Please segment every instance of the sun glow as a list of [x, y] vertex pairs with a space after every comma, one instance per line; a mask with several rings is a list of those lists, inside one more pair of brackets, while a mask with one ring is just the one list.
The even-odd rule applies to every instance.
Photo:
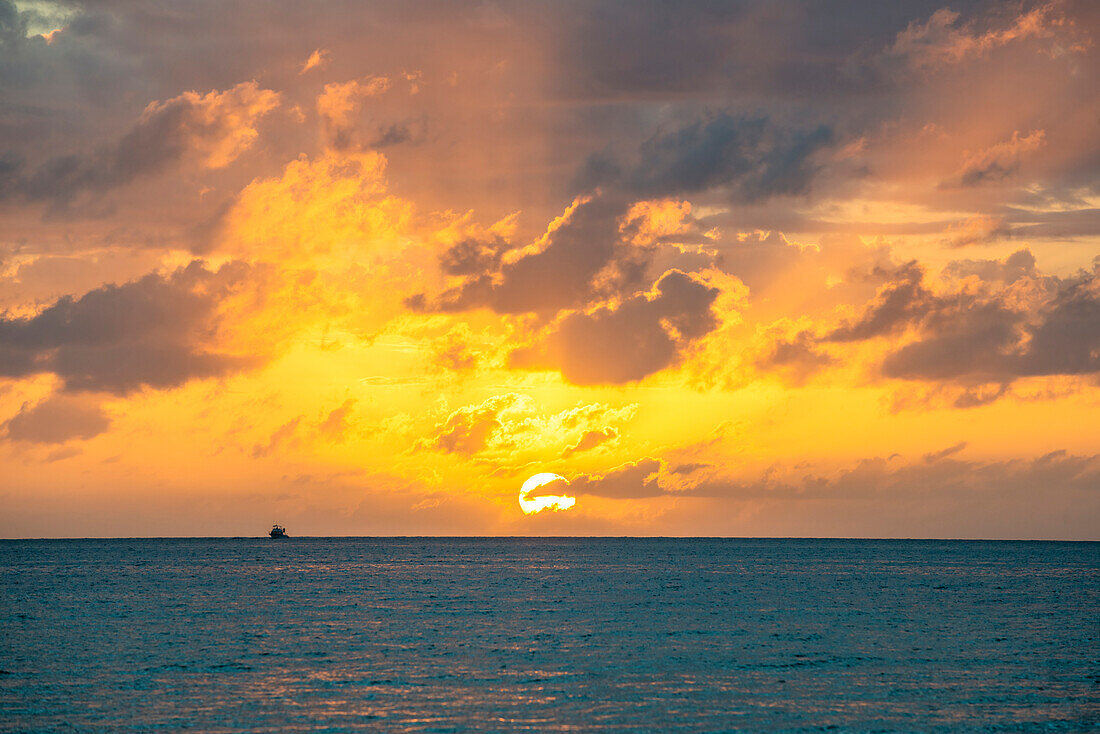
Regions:
[[523, 484], [519, 494], [519, 503], [523, 512], [527, 514], [534, 514], [549, 509], [556, 511], [566, 510], [574, 506], [577, 501], [574, 497], [562, 495], [543, 495], [531, 497], [531, 493], [547, 484], [560, 482], [564, 485], [568, 484], [564, 477], [553, 473], [539, 473], [531, 477]]

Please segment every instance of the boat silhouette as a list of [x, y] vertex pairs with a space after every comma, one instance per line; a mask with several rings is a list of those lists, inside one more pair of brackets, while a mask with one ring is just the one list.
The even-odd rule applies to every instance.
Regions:
[[286, 533], [286, 529], [276, 523], [272, 528], [269, 534], [271, 538], [285, 538], [289, 537]]

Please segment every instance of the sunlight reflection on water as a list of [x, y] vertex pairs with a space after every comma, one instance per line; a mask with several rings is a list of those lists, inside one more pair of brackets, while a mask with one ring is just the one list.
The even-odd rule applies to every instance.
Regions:
[[206, 731], [449, 731], [469, 726], [502, 730], [678, 730], [851, 728], [950, 730], [969, 726], [1084, 730], [1096, 723], [1100, 544], [744, 540], [314, 539], [283, 540], [0, 541], [0, 731], [195, 729]]

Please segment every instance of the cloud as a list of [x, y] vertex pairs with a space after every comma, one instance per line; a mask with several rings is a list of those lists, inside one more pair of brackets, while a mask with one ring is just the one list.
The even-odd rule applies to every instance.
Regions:
[[353, 398], [348, 398], [338, 407], [332, 410], [318, 426], [318, 432], [331, 440], [343, 441], [351, 425], [349, 418], [357, 401]]
[[810, 331], [800, 331], [792, 336], [783, 335], [784, 330], [780, 330], [765, 352], [756, 359], [755, 364], [758, 369], [765, 372], [779, 372], [785, 375], [795, 384], [802, 384], [814, 373], [834, 363], [835, 359], [817, 348], [817, 340]]
[[297, 431], [305, 416], [297, 416], [279, 427], [272, 434], [267, 442], [263, 444], [258, 444], [253, 447], [251, 453], [252, 458], [264, 458], [277, 452], [294, 446], [297, 442]]
[[1021, 375], [1091, 374], [1100, 372], [1100, 262], [1093, 272], [1065, 281], [1051, 302], [1040, 312], [1038, 320], [1027, 328], [1024, 347], [1018, 361]]
[[430, 368], [438, 370], [449, 370], [455, 372], [468, 372], [476, 368], [483, 358], [482, 352], [473, 346], [474, 336], [466, 323], [460, 323], [451, 329], [444, 335], [432, 341]]
[[690, 462], [674, 465], [669, 468], [669, 472], [674, 475], [689, 475], [702, 470], [712, 468], [712, 464], [704, 462]]
[[322, 69], [326, 67], [331, 60], [331, 53], [325, 49], [318, 48], [314, 50], [302, 66], [299, 72], [299, 76], [313, 69]]
[[586, 494], [621, 499], [655, 497], [665, 493], [658, 480], [662, 464], [659, 460], [648, 457], [634, 462], [630, 462], [617, 467], [602, 475], [590, 474], [583, 474], [572, 479], [569, 484], [571, 492], [578, 494]]
[[740, 232], [733, 241], [727, 241], [714, 245], [718, 255], [716, 265], [736, 276], [748, 286], [754, 296], [765, 290], [783, 274], [793, 268], [813, 254], [796, 244], [790, 242], [782, 233], [775, 231], [761, 232]]
[[1045, 131], [1035, 130], [1021, 138], [1018, 132], [1014, 132], [1011, 139], [991, 146], [975, 153], [967, 154], [962, 166], [956, 175], [941, 184], [941, 188], [967, 188], [1000, 181], [1007, 179], [1017, 172], [1025, 154], [1035, 151], [1045, 144]]
[[661, 277], [650, 292], [637, 294], [614, 306], [603, 306], [588, 312], [574, 311], [558, 321], [532, 345], [514, 350], [510, 357], [511, 366], [529, 369], [558, 368], [567, 381], [583, 385], [633, 382], [678, 363], [683, 353], [695, 342], [718, 326], [718, 318], [711, 308], [720, 292], [692, 275], [671, 269]]
[[582, 177], [586, 186], [605, 185], [608, 190], [578, 197], [537, 242], [521, 251], [499, 237], [461, 240], [440, 255], [441, 271], [462, 279], [434, 298], [423, 292], [408, 297], [404, 303], [414, 311], [458, 312], [486, 306], [499, 313], [550, 313], [583, 307], [602, 298], [632, 296], [642, 285], [662, 238], [693, 235], [689, 203], [664, 197], [719, 188], [732, 191], [735, 198], [753, 200], [774, 195], [805, 193], [815, 169], [809, 157], [832, 139], [826, 128], [800, 134], [779, 128], [764, 119], [743, 119], [720, 113], [643, 143], [636, 169], [624, 173], [616, 162], [592, 160]]
[[927, 453], [923, 457], [924, 463], [934, 463], [953, 455], [965, 449], [969, 445], [965, 440], [939, 451]]
[[584, 433], [576, 443], [566, 448], [561, 455], [562, 458], [568, 458], [576, 454], [592, 450], [606, 444], [616, 441], [619, 437], [619, 431], [611, 426], [606, 428], [590, 430]]
[[626, 171], [617, 160], [602, 156], [590, 158], [580, 176], [580, 183], [588, 185], [616, 185], [637, 196], [652, 198], [684, 195], [720, 189], [737, 201], [753, 202], [777, 196], [806, 194], [819, 167], [813, 161], [814, 154], [833, 143], [832, 129], [823, 125], [805, 131], [782, 127], [765, 118], [740, 117], [723, 112], [709, 114], [669, 132], [659, 133], [640, 144], [638, 162]]
[[489, 398], [479, 405], [461, 408], [450, 414], [442, 424], [437, 425], [433, 435], [418, 442], [417, 447], [458, 454], [471, 455], [476, 454], [486, 449], [491, 441], [499, 443], [496, 439], [502, 438], [504, 423], [501, 419], [502, 413], [521, 405], [524, 400], [522, 396], [512, 393]]
[[946, 231], [942, 244], [947, 247], [958, 248], [974, 245], [984, 245], [1011, 236], [1011, 229], [1002, 218], [987, 216], [977, 216], [949, 226]]
[[792, 96], [819, 104], [853, 91], [864, 94], [877, 91], [865, 68], [852, 69], [853, 52], [864, 50], [878, 54], [893, 42], [906, 21], [921, 11], [923, 3], [909, 4], [903, 12], [883, 12], [881, 5], [866, 0], [847, 3], [841, 10], [813, 3], [778, 7], [768, 2], [636, 3], [629, 0], [602, 0], [561, 7], [561, 18], [544, 9], [537, 16], [538, 22], [554, 30], [551, 49], [557, 70], [556, 82], [571, 99], [636, 103], [657, 100], [727, 99], [741, 94], [756, 101]]
[[439, 264], [442, 271], [448, 275], [473, 276], [495, 272], [499, 267], [502, 255], [512, 246], [499, 235], [489, 235], [482, 239], [474, 237], [465, 238], [448, 247], [439, 257]]
[[62, 443], [74, 439], [88, 439], [103, 433], [110, 427], [110, 419], [95, 400], [83, 397], [61, 394], [54, 394], [34, 404], [24, 403], [17, 414], [2, 424], [0, 428], [10, 440], [50, 444]]
[[902, 266], [885, 285], [881, 287], [872, 302], [867, 306], [859, 319], [840, 326], [827, 335], [826, 340], [840, 342], [860, 341], [897, 332], [920, 318], [934, 307], [934, 297], [930, 290], [923, 285], [924, 271], [914, 260]]
[[1004, 261], [992, 260], [960, 260], [950, 262], [944, 269], [944, 275], [949, 278], [960, 280], [969, 277], [976, 277], [981, 281], [990, 283], [997, 282], [1007, 285], [1011, 285], [1024, 278], [1040, 281], [1042, 277], [1036, 267], [1036, 259], [1029, 249], [1023, 248], [1008, 256]]
[[1058, 2], [1050, 2], [1038, 6], [1012, 19], [1008, 24], [983, 31], [976, 29], [974, 23], [958, 25], [959, 13], [946, 8], [938, 10], [925, 22], [912, 21], [905, 30], [901, 31], [888, 51], [889, 56], [903, 59], [908, 67], [920, 71], [930, 72], [959, 64], [969, 59], [981, 57], [1000, 47], [1026, 39], [1049, 38], [1072, 28], [1072, 22], [1065, 17]]
[[[665, 525], [683, 532], [730, 534], [736, 527], [723, 521], [737, 517], [731, 507], [743, 507], [755, 521], [770, 514], [808, 513], [809, 524], [787, 533], [833, 535], [859, 533], [866, 535], [869, 517], [884, 519], [895, 511], [905, 516], [897, 527], [917, 528], [928, 515], [937, 520], [922, 531], [933, 537], [974, 535], [992, 517], [1018, 524], [1041, 506], [1056, 503], [1063, 511], [1094, 512], [1096, 488], [1100, 485], [1100, 455], [1072, 455], [1064, 451], [1054, 451], [1037, 457], [987, 461], [959, 459], [968, 444], [964, 441], [909, 461], [895, 453], [890, 458], [872, 457], [830, 468], [801, 463], [778, 463], [744, 477], [726, 476], [712, 464], [669, 465], [660, 458], [647, 457], [620, 465], [606, 472], [576, 475], [568, 482], [571, 493], [630, 501], [665, 496], [682, 498]], [[679, 525], [673, 517], [681, 512], [706, 514], [703, 524]], [[1000, 516], [1001, 507], [1014, 506], [1015, 512]], [[1003, 538], [1004, 529], [991, 535]], [[1030, 532], [1017, 528], [1013, 534]]]
[[883, 361], [882, 372], [886, 377], [926, 380], [959, 380], [973, 382], [1010, 380], [1017, 376], [1021, 355], [1017, 350], [1021, 337], [1021, 331], [1026, 315], [1010, 309], [996, 300], [982, 300], [963, 296], [938, 305], [921, 323], [922, 333], [918, 339], [890, 352]]
[[383, 94], [391, 87], [391, 81], [387, 77], [369, 76], [361, 79], [354, 79], [346, 82], [326, 84], [323, 91], [316, 99], [316, 109], [324, 124], [328, 144], [337, 150], [361, 146], [357, 138], [356, 124], [361, 104], [365, 99]]
[[249, 280], [255, 269], [241, 262], [231, 262], [212, 272], [198, 260], [167, 275], [152, 274], [126, 284], [102, 286], [78, 298], [65, 296], [32, 317], [0, 317], [0, 376], [16, 378], [51, 372], [62, 380], [66, 390], [102, 391], [123, 394], [145, 387], [165, 388], [177, 386], [191, 379], [219, 376], [260, 364], [264, 358], [253, 354], [240, 354], [218, 348], [213, 339], [221, 324], [223, 303], [256, 287]]
[[610, 267], [614, 270], [603, 284], [605, 288], [628, 289], [639, 284], [641, 267], [631, 255], [646, 255], [623, 241], [619, 219], [628, 211], [621, 200], [595, 196], [576, 199], [563, 215], [552, 223], [543, 237], [524, 251], [511, 251], [511, 257], [505, 261], [506, 243], [500, 238], [458, 242], [441, 255], [440, 263], [446, 273], [467, 276], [460, 284], [445, 291], [433, 301], [422, 293], [405, 300], [412, 310], [452, 312], [487, 307], [499, 313], [551, 312], [582, 306], [600, 294], [596, 276]]
[[[763, 371], [786, 371], [797, 383], [836, 360], [836, 355], [820, 351], [822, 346], [882, 339], [888, 344], [877, 370], [883, 377], [937, 384], [946, 389], [935, 393], [940, 396], [950, 393], [954, 407], [969, 408], [987, 404], [1009, 394], [1012, 383], [1024, 377], [1083, 376], [1100, 374], [1100, 264], [1067, 279], [1041, 274], [1030, 251], [1024, 248], [1001, 260], [962, 260], [950, 262], [942, 271], [943, 280], [935, 289], [926, 281], [924, 269], [914, 261], [895, 268], [876, 268], [874, 274], [888, 278], [858, 315], [823, 333], [820, 326], [804, 328], [780, 319], [770, 330], [771, 338], [755, 364]], [[901, 396], [899, 405], [909, 404], [911, 396]]]
[[1017, 328], [1023, 321], [1023, 315], [1008, 309], [996, 302], [978, 302], [965, 299], [932, 312], [925, 324], [922, 337], [890, 353], [883, 361], [883, 374], [889, 377], [932, 380], [963, 379], [972, 381], [1001, 380], [1009, 377], [1010, 368], [1007, 356], [1019, 340]]
[[1011, 218], [1013, 233], [1021, 237], [1066, 239], [1085, 236], [1091, 236], [1100, 231], [1100, 208], [1091, 208], [1073, 209], [1066, 211], [1042, 211], [1024, 210], [1012, 207], [1005, 208]]
[[307, 424], [305, 415], [297, 416], [282, 424], [272, 432], [267, 441], [256, 444], [252, 447], [250, 454], [253, 458], [262, 458], [280, 453], [300, 446], [305, 438], [318, 436], [330, 442], [342, 442], [346, 440], [352, 427], [350, 417], [358, 400], [349, 397], [339, 406], [331, 411], [322, 419]]
[[572, 72], [563, 82], [578, 87], [577, 91], [606, 97], [616, 92], [661, 91], [681, 91], [705, 86], [725, 71], [725, 61], [735, 55], [729, 40], [731, 24], [747, 14], [743, 8], [723, 3], [710, 3], [688, 6], [664, 3], [639, 5], [606, 0], [599, 2], [585, 3], [569, 9], [562, 24], [568, 31], [560, 48], [560, 64]]
[[579, 403], [575, 407], [548, 414], [540, 413], [531, 397], [515, 393], [491, 396], [480, 404], [465, 406], [451, 412], [422, 439], [415, 444], [415, 449], [426, 449], [469, 456], [480, 455], [496, 456], [511, 459], [524, 452], [539, 456], [544, 455], [547, 448], [562, 447], [561, 452], [570, 454], [592, 449], [601, 444], [615, 439], [622, 431], [616, 426], [632, 418], [637, 408], [636, 404], [614, 407], [599, 403]]
[[28, 174], [22, 165], [9, 163], [6, 169], [0, 165], [0, 197], [19, 197], [30, 200], [48, 200], [62, 206], [81, 193], [102, 191], [125, 185], [139, 178], [159, 173], [186, 158], [194, 159], [202, 167], [213, 169], [226, 167], [254, 143], [258, 136], [256, 125], [260, 118], [279, 105], [280, 94], [260, 87], [251, 80], [221, 92], [213, 91], [203, 95], [191, 90], [169, 100], [150, 103], [130, 130], [115, 143], [90, 156], [72, 154], [52, 158]]
[[986, 498], [991, 503], [1012, 494], [1025, 493], [1036, 499], [1072, 492], [1094, 492], [1100, 480], [1100, 455], [1075, 456], [1059, 450], [1030, 460], [1016, 459], [1001, 461], [966, 461], [953, 457], [966, 446], [962, 443], [939, 452], [925, 455], [920, 462], [907, 463], [899, 459], [868, 458], [836, 473], [808, 473], [804, 468], [774, 467], [758, 479], [743, 481], [708, 478], [684, 494], [724, 498], [730, 500], [770, 499], [775, 500], [855, 500], [870, 501], [887, 498], [924, 499], [940, 496], [954, 503], [967, 502], [967, 495]]
[[[377, 152], [339, 152], [328, 150], [313, 158], [302, 156], [288, 162], [278, 177], [253, 179], [238, 195], [219, 221], [214, 245], [219, 251], [230, 252], [245, 258], [258, 256], [286, 267], [330, 267], [347, 271], [349, 264], [370, 257], [378, 264], [385, 256], [387, 272], [397, 277], [397, 261], [407, 266], [410, 258], [407, 248], [399, 246], [408, 236], [408, 227], [413, 214], [412, 203], [387, 193], [386, 158]], [[387, 296], [386, 308], [399, 310], [400, 304]]]
[[891, 350], [882, 361], [882, 374], [888, 377], [915, 380], [947, 380], [973, 384], [998, 382], [1007, 383], [1024, 376], [1083, 375], [1100, 372], [1100, 266], [1067, 279], [1038, 275], [1031, 252], [1022, 249], [1001, 261], [959, 261], [944, 268], [948, 277], [979, 278], [978, 287], [936, 294], [923, 284], [924, 271], [914, 263], [907, 264], [881, 289], [859, 319], [840, 326], [824, 337], [825, 341], [842, 342], [860, 341], [915, 329], [917, 338]]

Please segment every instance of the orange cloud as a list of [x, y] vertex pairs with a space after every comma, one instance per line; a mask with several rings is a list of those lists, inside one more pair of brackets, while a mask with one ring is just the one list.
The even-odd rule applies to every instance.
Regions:
[[547, 456], [546, 448], [559, 448], [555, 453], [566, 456], [590, 450], [619, 436], [622, 431], [618, 426], [632, 418], [638, 406], [628, 405], [617, 408], [598, 403], [583, 404], [555, 413], [541, 413], [532, 397], [515, 393], [492, 396], [480, 404], [462, 407], [452, 412], [432, 430], [430, 436], [417, 442], [416, 448], [466, 455], [496, 455], [502, 459], [513, 459], [517, 454]]
[[346, 82], [326, 84], [323, 91], [316, 99], [316, 109], [324, 124], [328, 142], [332, 146], [340, 149], [347, 148], [355, 142], [355, 121], [363, 100], [385, 93], [392, 86], [389, 77], [371, 76]]
[[1044, 130], [1036, 130], [1022, 138], [1017, 131], [1013, 133], [1012, 138], [979, 151], [966, 154], [963, 165], [955, 176], [940, 185], [946, 187], [970, 187], [1006, 179], [1017, 171], [1025, 154], [1035, 151], [1046, 143]]
[[974, 245], [987, 244], [1009, 236], [1011, 232], [1002, 218], [987, 216], [974, 216], [949, 226], [944, 234], [943, 244], [948, 247], [959, 248]]
[[930, 71], [957, 64], [969, 58], [982, 56], [999, 47], [1030, 38], [1048, 38], [1065, 29], [1072, 27], [1072, 22], [1062, 13], [1058, 1], [1039, 6], [1013, 19], [1008, 26], [980, 32], [969, 26], [956, 26], [960, 14], [947, 8], [939, 9], [923, 24], [914, 21], [903, 31], [899, 33], [890, 49], [891, 54], [905, 59], [910, 67], [924, 71]]
[[386, 159], [380, 154], [372, 152], [338, 153], [328, 151], [315, 158], [301, 157], [288, 163], [279, 177], [254, 180], [242, 190], [223, 219], [219, 249], [290, 265], [347, 264], [384, 253], [393, 254], [411, 222], [412, 208], [410, 203], [387, 194]]
[[140, 128], [164, 133], [166, 125], [170, 125], [170, 131], [197, 156], [204, 167], [213, 169], [225, 167], [251, 146], [259, 136], [255, 126], [258, 119], [279, 106], [281, 94], [271, 90], [261, 89], [255, 81], [242, 83], [222, 92], [212, 91], [204, 95], [191, 91], [162, 102], [152, 102], [145, 108], [138, 122]]
[[204, 95], [190, 91], [164, 101], [155, 101], [148, 104], [138, 119], [121, 138], [93, 153], [82, 152], [50, 158], [35, 170], [28, 170], [22, 161], [6, 164], [0, 176], [0, 200], [8, 196], [53, 202], [53, 211], [64, 211], [81, 195], [88, 194], [93, 198], [102, 197], [106, 191], [122, 187], [142, 177], [149, 177], [185, 160], [195, 160], [205, 169], [225, 168], [251, 146], [258, 137], [257, 121], [280, 104], [280, 93], [260, 88], [255, 81], [242, 83], [222, 92], [212, 91]]
[[299, 75], [304, 74], [313, 69], [322, 69], [326, 67], [331, 60], [331, 53], [327, 50], [318, 48], [314, 50], [299, 71]]

